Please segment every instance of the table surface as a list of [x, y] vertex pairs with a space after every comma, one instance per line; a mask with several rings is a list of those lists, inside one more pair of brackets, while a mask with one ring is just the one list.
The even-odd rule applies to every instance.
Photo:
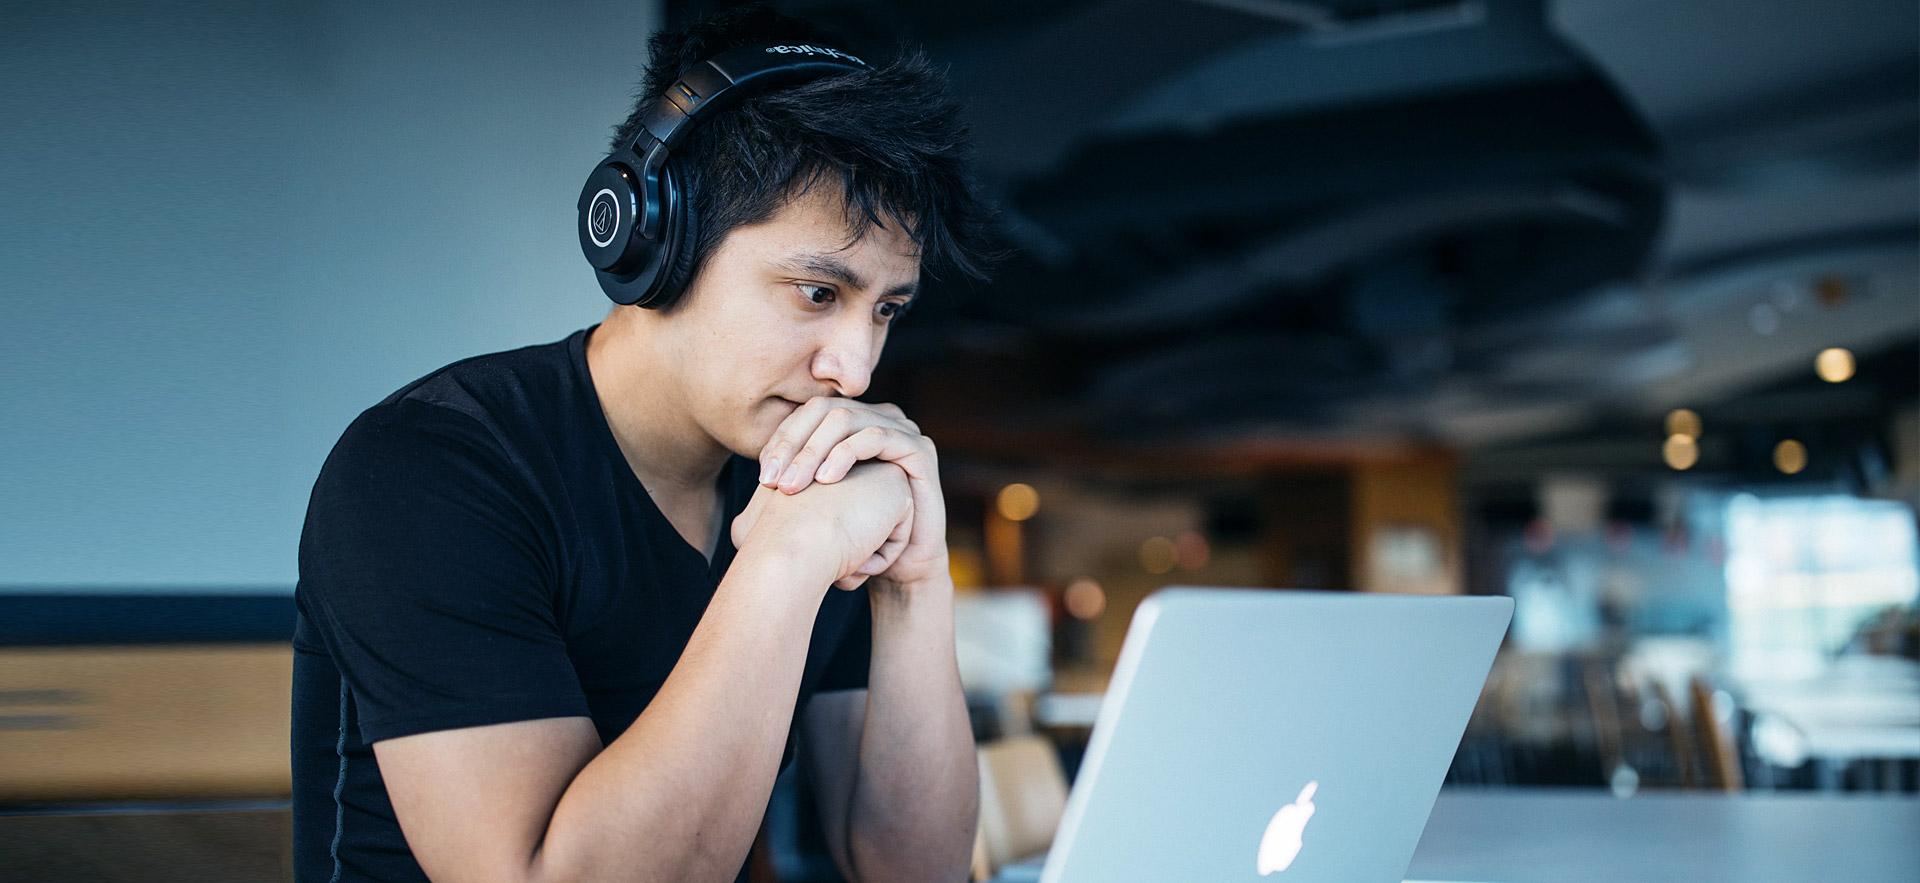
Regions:
[[1600, 791], [1546, 789], [1448, 790], [1440, 794], [1406, 876], [1410, 879], [1476, 881], [1611, 881], [1623, 880], [1755, 881], [1913, 881], [1920, 878], [1920, 798], [1909, 796], [1850, 796], [1767, 792], [1726, 795], [1701, 793], [1644, 793], [1624, 800]]
[[[1600, 790], [1530, 789], [1446, 790], [1440, 794], [1405, 877], [1410, 881], [1472, 881], [1476, 883], [1568, 883], [1683, 880], [1692, 883], [1759, 883], [1842, 880], [1861, 883], [1920, 880], [1920, 797], [1758, 792], [1740, 794], [1646, 793], [1622, 800]], [[1033, 883], [1039, 879], [1044, 856], [1002, 869], [995, 883]]]

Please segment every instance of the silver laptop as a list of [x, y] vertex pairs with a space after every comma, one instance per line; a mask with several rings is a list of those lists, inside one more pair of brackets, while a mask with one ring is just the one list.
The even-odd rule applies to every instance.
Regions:
[[1440, 597], [1233, 589], [1168, 588], [1151, 595], [1136, 611], [1041, 878], [1042, 883], [1110, 883], [1114, 881], [1401, 881], [1511, 617], [1513, 602], [1505, 597]]

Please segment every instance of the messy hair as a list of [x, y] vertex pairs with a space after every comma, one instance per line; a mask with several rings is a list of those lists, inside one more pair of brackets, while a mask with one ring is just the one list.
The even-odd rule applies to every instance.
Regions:
[[[838, 184], [844, 197], [852, 243], [877, 224], [900, 228], [916, 246], [924, 273], [938, 279], [947, 271], [982, 280], [993, 257], [986, 243], [988, 213], [969, 172], [971, 138], [957, 105], [947, 94], [946, 77], [920, 50], [903, 47], [891, 58], [873, 62], [870, 69], [839, 73], [758, 94], [701, 122], [675, 150], [672, 168], [691, 198], [690, 210], [699, 223], [692, 256], [695, 274], [731, 229], [766, 221], [788, 202], [820, 183]], [[650, 41], [650, 59], [632, 113], [615, 129], [614, 148], [628, 144], [640, 129], [645, 111], [685, 70], [707, 58], [744, 45], [802, 42], [853, 50], [821, 28], [756, 4], [709, 17], [682, 30], [658, 32]]]

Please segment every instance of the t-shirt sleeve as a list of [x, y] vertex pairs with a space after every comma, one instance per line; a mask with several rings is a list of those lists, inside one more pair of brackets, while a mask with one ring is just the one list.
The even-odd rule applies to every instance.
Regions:
[[852, 593], [830, 588], [830, 598], [844, 604], [847, 611], [845, 625], [842, 629], [836, 646], [828, 657], [815, 692], [864, 689], [868, 687], [872, 640], [872, 617], [867, 588], [863, 586]]
[[313, 490], [299, 551], [299, 594], [358, 707], [361, 736], [367, 743], [416, 733], [513, 721], [590, 714], [555, 614], [550, 544], [542, 541], [532, 492], [494, 436], [475, 418], [442, 406], [402, 401], [369, 409], [351, 425], [327, 459]]

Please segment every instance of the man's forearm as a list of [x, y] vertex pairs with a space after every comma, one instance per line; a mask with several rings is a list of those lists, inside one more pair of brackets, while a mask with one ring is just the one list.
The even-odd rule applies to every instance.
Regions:
[[951, 581], [943, 579], [937, 584], [912, 587], [869, 585], [874, 617], [867, 709], [860, 742], [859, 769], [850, 808], [850, 859], [860, 880], [962, 880], [968, 871], [977, 819], [979, 792], [976, 756], [955, 657]]
[[579, 772], [560, 799], [535, 863], [532, 879], [732, 880], [750, 849], [777, 774], [820, 597], [783, 556], [742, 549], [661, 690], [632, 726]]

